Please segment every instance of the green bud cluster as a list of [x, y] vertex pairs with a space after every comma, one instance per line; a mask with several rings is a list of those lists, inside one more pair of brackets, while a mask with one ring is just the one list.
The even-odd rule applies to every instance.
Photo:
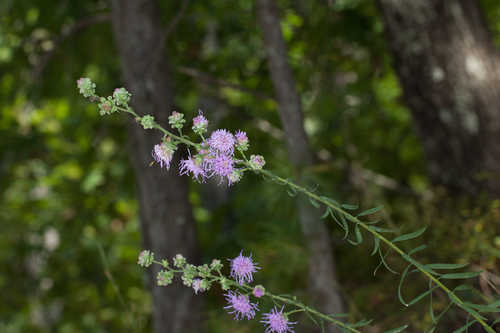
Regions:
[[154, 128], [155, 124], [154, 117], [150, 115], [146, 115], [140, 118], [140, 122], [143, 128], [146, 129], [150, 129]]
[[147, 250], [144, 250], [140, 252], [138, 259], [138, 264], [143, 267], [148, 267], [153, 263], [154, 259], [154, 255], [151, 251]]
[[186, 121], [184, 118], [184, 114], [174, 111], [169, 117], [168, 119], [171, 126], [173, 128], [180, 130], [182, 130], [183, 126]]
[[131, 94], [124, 88], [118, 88], [114, 90], [113, 94], [113, 98], [116, 104], [116, 105], [123, 106], [127, 107], [131, 97]]
[[88, 78], [79, 78], [81, 79], [77, 80], [77, 85], [79, 89], [80, 94], [82, 94], [85, 98], [94, 97], [95, 97], [95, 91], [96, 85]]
[[167, 286], [171, 284], [173, 280], [174, 274], [174, 272], [172, 271], [161, 270], [157, 275], [157, 284], [160, 286]]

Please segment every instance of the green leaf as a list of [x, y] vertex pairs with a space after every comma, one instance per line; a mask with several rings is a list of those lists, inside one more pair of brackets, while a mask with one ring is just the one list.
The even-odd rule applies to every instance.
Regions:
[[464, 302], [465, 305], [474, 309], [480, 312], [492, 313], [496, 313], [500, 312], [500, 307], [496, 306], [494, 305], [496, 304], [491, 304], [485, 305], [469, 303], [470, 302]]
[[465, 325], [458, 329], [452, 332], [455, 333], [460, 333], [465, 331], [466, 330], [475, 323], [478, 321], [474, 320], [470, 322], [469, 322]]
[[337, 201], [331, 198], [325, 196], [321, 196], [320, 198], [325, 201], [326, 201], [330, 204], [336, 207], [339, 207], [340, 205]]
[[466, 279], [473, 278], [478, 276], [483, 272], [481, 271], [477, 272], [469, 272], [457, 273], [445, 274], [441, 275], [441, 278], [444, 279]]
[[408, 307], [408, 305], [404, 300], [402, 296], [402, 292], [401, 291], [404, 280], [407, 274], [409, 269], [412, 265], [413, 264], [409, 264], [405, 269], [402, 274], [400, 280], [398, 287], [398, 297], [401, 303], [406, 306]]
[[[433, 295], [431, 292], [429, 298], [430, 299], [429, 304], [429, 310], [432, 322], [435, 324], [437, 324], [434, 313], [433, 306]], [[429, 291], [432, 287], [432, 280], [429, 280]], [[431, 330], [433, 331], [435, 328], [435, 327]]]
[[398, 275], [399, 275], [399, 273], [391, 269], [385, 261], [385, 257], [388, 255], [390, 250], [387, 251], [385, 255], [382, 255], [381, 249], [379, 248], [378, 252], [381, 259], [381, 261], [374, 271], [374, 275], [375, 277], [376, 273], [378, 270], [382, 265], [392, 273]]
[[312, 205], [316, 208], [319, 208], [320, 206], [320, 204], [316, 201], [314, 199], [310, 198], [309, 200]]
[[405, 325], [394, 329], [392, 329], [388, 331], [383, 332], [385, 333], [396, 333], [404, 331], [409, 325]]
[[349, 324], [349, 327], [353, 328], [365, 326], [370, 324], [373, 320], [374, 319], [366, 320], [368, 319], [363, 319], [353, 324]]
[[393, 233], [397, 231], [396, 229], [383, 228], [383, 227], [370, 226], [369, 228], [379, 233]]
[[424, 265], [424, 267], [432, 269], [436, 269], [451, 270], [456, 269], [463, 268], [469, 265], [468, 263], [462, 264], [451, 264], [441, 263], [438, 263], [434, 264], [430, 264]]
[[460, 285], [453, 289], [454, 293], [456, 291], [461, 291], [472, 290], [473, 288], [471, 286], [467, 285]]
[[420, 251], [424, 250], [424, 249], [428, 246], [424, 244], [422, 245], [421, 245], [413, 249], [408, 252], [408, 255], [411, 255]]
[[426, 296], [430, 294], [432, 294], [433, 291], [438, 288], [438, 286], [434, 286], [425, 292], [416, 297], [411, 301], [408, 304], [408, 306], [414, 305]]
[[376, 253], [379, 248], [380, 244], [380, 239], [376, 237], [374, 237], [374, 246], [373, 250], [370, 255], [372, 256]]
[[360, 207], [358, 205], [352, 204], [342, 204], [341, 207], [348, 210], [356, 210]]
[[331, 210], [328, 206], [324, 213], [321, 217], [321, 219], [325, 219], [327, 217], [331, 214]]
[[356, 225], [355, 228], [355, 233], [356, 239], [359, 244], [362, 243], [363, 239], [363, 237], [358, 225]]
[[414, 232], [402, 235], [395, 238], [391, 241], [394, 243], [403, 241], [416, 238], [423, 234], [427, 228], [428, 227], [424, 227]]
[[435, 331], [436, 327], [432, 327], [427, 333], [433, 333]]
[[375, 207], [364, 211], [357, 215], [358, 218], [364, 216], [373, 214], [379, 211], [383, 208], [383, 205], [382, 205]]

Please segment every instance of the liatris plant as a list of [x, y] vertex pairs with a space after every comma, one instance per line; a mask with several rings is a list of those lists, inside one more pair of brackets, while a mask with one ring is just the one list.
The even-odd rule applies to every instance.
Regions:
[[[164, 128], [150, 115], [139, 116], [129, 105], [131, 95], [123, 88], [115, 89], [113, 95], [105, 98], [97, 95], [95, 91], [96, 86], [89, 78], [81, 78], [77, 82], [80, 93], [92, 102], [98, 102], [99, 111], [102, 116], [117, 112], [130, 113], [144, 129], [155, 129], [161, 131], [164, 135], [161, 142], [152, 147], [153, 159], [162, 167], [169, 169], [173, 156], [182, 144], [188, 149], [189, 157], [180, 161], [179, 170], [181, 175], [191, 175], [195, 181], [204, 182], [210, 178], [216, 178], [221, 185], [230, 186], [240, 181], [246, 172], [250, 171], [287, 188], [291, 197], [300, 194], [305, 195], [315, 207], [325, 209], [322, 219], [331, 218], [345, 231], [344, 238], [353, 245], [359, 245], [366, 239], [366, 235], [372, 235], [374, 247], [370, 255], [378, 255], [381, 260], [374, 273], [382, 266], [391, 272], [400, 275], [397, 293], [401, 303], [407, 307], [425, 299], [429, 300], [431, 317], [433, 324], [428, 333], [434, 332], [440, 319], [451, 308], [455, 306], [465, 311], [470, 319], [458, 332], [464, 331], [474, 323], [479, 323], [488, 333], [495, 333], [494, 329], [488, 324], [486, 314], [500, 312], [500, 299], [490, 304], [478, 304], [467, 302], [458, 294], [472, 288], [466, 285], [461, 285], [451, 290], [444, 284], [445, 280], [467, 279], [476, 277], [482, 272], [448, 272], [452, 270], [464, 268], [468, 264], [422, 264], [413, 257], [416, 253], [425, 249], [427, 245], [421, 245], [406, 252], [399, 246], [401, 242], [417, 238], [425, 232], [425, 227], [414, 232], [390, 237], [391, 234], [398, 234], [397, 230], [377, 226], [378, 221], [370, 222], [363, 220], [368, 216], [380, 211], [381, 206], [356, 213], [358, 206], [348, 204], [341, 204], [333, 199], [319, 194], [288, 179], [280, 177], [265, 169], [265, 158], [257, 154], [247, 157], [246, 152], [250, 146], [247, 134], [239, 130], [234, 134], [225, 129], [217, 129], [207, 136], [208, 121], [201, 112], [193, 119], [192, 130], [199, 138], [198, 142], [194, 142], [182, 132], [186, 122], [182, 113], [173, 112], [169, 118], [169, 125], [179, 133], [177, 134]], [[358, 328], [368, 324], [365, 320], [352, 324], [345, 323], [336, 319], [336, 315], [326, 315], [292, 298], [274, 295], [260, 286], [251, 286], [253, 275], [260, 267], [242, 253], [231, 261], [230, 276], [223, 276], [221, 260], [214, 260], [211, 264], [196, 267], [187, 263], [181, 255], [176, 256], [171, 264], [166, 260], [156, 261], [152, 253], [144, 250], [139, 257], [139, 264], [146, 267], [154, 263], [159, 264], [164, 268], [157, 274], [158, 285], [165, 286], [172, 282], [176, 274], [180, 275], [184, 284], [192, 288], [196, 294], [207, 291], [214, 283], [218, 283], [225, 292], [227, 303], [226, 309], [237, 319], [252, 319], [260, 309], [256, 301], [252, 301], [251, 294], [254, 298], [269, 297], [278, 305], [262, 316], [261, 322], [266, 325], [265, 333], [275, 332], [279, 333], [292, 332], [294, 323], [288, 317], [295, 312], [304, 312], [321, 325], [325, 321], [338, 326], [345, 332], [359, 332]], [[409, 301], [404, 301], [403, 288], [406, 276], [412, 272], [420, 272], [428, 282], [429, 288]], [[440, 314], [435, 314], [432, 305], [432, 294], [439, 289], [449, 297], [448, 305]], [[407, 266], [401, 273], [388, 266], [386, 258], [390, 252], [394, 252], [406, 262]], [[405, 330], [407, 325], [386, 332], [396, 333]], [[292, 308], [288, 312], [284, 312], [284, 304]], [[498, 318], [493, 324], [500, 322]]]

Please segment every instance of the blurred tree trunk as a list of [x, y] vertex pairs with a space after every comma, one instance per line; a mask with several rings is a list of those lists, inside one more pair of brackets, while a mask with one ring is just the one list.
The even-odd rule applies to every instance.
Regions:
[[[180, 252], [193, 262], [198, 260], [199, 253], [194, 220], [191, 206], [188, 200], [188, 177], [178, 177], [176, 170], [167, 171], [156, 166], [148, 167], [152, 160], [151, 153], [154, 144], [159, 143], [161, 138], [158, 132], [146, 131], [132, 120], [129, 124], [129, 133], [131, 157], [135, 169], [139, 195], [141, 227], [143, 235], [143, 244], [145, 249], [151, 249], [157, 257], [170, 258]], [[122, 70], [126, 84], [133, 95], [132, 102], [134, 109], [141, 114], [150, 114], [164, 126], [168, 126], [168, 116], [174, 107], [174, 94], [166, 57], [158, 56], [160, 42], [165, 36], [160, 21], [159, 12], [155, 1], [143, 0], [112, 0], [112, 20], [115, 38], [121, 58]], [[195, 298], [193, 291], [179, 285], [159, 288], [156, 284], [156, 275], [159, 268], [155, 265], [149, 277], [149, 282], [153, 297], [153, 319], [155, 332], [200, 332], [200, 309], [199, 298]]]
[[[268, 58], [268, 63], [278, 104], [280, 118], [284, 128], [289, 157], [290, 161], [296, 172], [296, 179], [304, 185], [304, 169], [312, 165], [313, 158], [303, 124], [303, 116], [301, 103], [288, 59], [286, 45], [282, 35], [278, 8], [273, 0], [257, 0], [257, 18], [261, 29]], [[331, 240], [329, 231], [320, 219], [319, 212], [308, 202], [302, 196], [297, 196], [298, 214], [309, 252], [309, 290], [320, 310], [326, 313], [345, 312], [336, 276], [336, 271]], [[328, 332], [340, 332], [335, 327], [330, 327]]]
[[428, 160], [430, 178], [435, 184], [444, 186], [452, 192], [470, 194], [485, 190], [494, 195], [500, 195], [500, 57], [494, 45], [478, 0], [415, 0], [409, 1], [377, 0], [378, 6], [383, 15], [387, 37], [393, 56], [395, 68], [402, 84], [406, 102], [410, 108]]

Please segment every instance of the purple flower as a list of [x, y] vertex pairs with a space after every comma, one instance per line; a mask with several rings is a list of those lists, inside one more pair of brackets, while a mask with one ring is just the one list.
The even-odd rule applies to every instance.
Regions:
[[231, 262], [231, 269], [230, 276], [236, 280], [241, 285], [245, 282], [252, 282], [254, 277], [251, 275], [261, 268], [257, 266], [257, 263], [254, 263], [251, 258], [251, 255], [247, 257], [242, 255], [242, 250], [239, 256], [229, 261]]
[[270, 333], [274, 332], [279, 333], [294, 332], [291, 326], [297, 322], [289, 322], [285, 315], [283, 313], [283, 306], [279, 312], [275, 306], [269, 313], [265, 313], [261, 322], [267, 325], [266, 330], [265, 328], [265, 333]]
[[167, 171], [170, 167], [170, 165], [173, 155], [175, 151], [175, 146], [170, 143], [166, 142], [163, 142], [163, 143], [155, 145], [152, 154], [155, 161], [160, 164], [160, 167], [166, 167]]
[[235, 135], [237, 148], [240, 150], [245, 151], [248, 149], [248, 145], [249, 141], [247, 136], [245, 132], [238, 130]]
[[[180, 165], [180, 175], [189, 174], [187, 173], [192, 173], [193, 180], [194, 179], [195, 179], [199, 182], [204, 180], [207, 176], [204, 169], [202, 168], [200, 159], [199, 158], [195, 156], [194, 158], [190, 157], [189, 158], [185, 160], [181, 160]], [[201, 181], [200, 179], [201, 176]]]
[[194, 119], [193, 117], [193, 124], [192, 128], [194, 132], [201, 135], [202, 134], [207, 131], [208, 124], [208, 120], [204, 117], [202, 112], [200, 109], [198, 116], [197, 115]]
[[223, 154], [218, 154], [214, 155], [210, 154], [204, 158], [203, 168], [207, 171], [208, 178], [214, 175], [219, 177], [221, 181], [225, 178], [227, 179], [229, 185], [231, 185], [233, 179], [231, 176], [234, 170], [234, 162], [231, 156]]
[[202, 286], [202, 280], [200, 279], [194, 279], [192, 285], [192, 287], [197, 295], [198, 291], [203, 292], [204, 290], [204, 288]]
[[263, 156], [259, 155], [252, 155], [250, 156], [250, 160], [249, 162], [252, 169], [258, 170], [262, 169], [265, 164], [265, 161]]
[[252, 292], [253, 295], [257, 298], [258, 298], [262, 297], [265, 293], [265, 288], [263, 286], [259, 285], [258, 285], [256, 286], [255, 286]]
[[232, 154], [234, 151], [234, 147], [235, 141], [234, 137], [231, 133], [224, 129], [220, 129], [213, 132], [208, 140], [208, 142], [210, 149], [216, 152], [226, 154]]
[[245, 317], [248, 320], [255, 318], [255, 312], [259, 310], [257, 304], [250, 302], [248, 297], [239, 293], [233, 293], [232, 291], [228, 291], [225, 295], [226, 301], [230, 304], [224, 308], [233, 311], [228, 311], [229, 314], [234, 314], [236, 320], [240, 320]]

